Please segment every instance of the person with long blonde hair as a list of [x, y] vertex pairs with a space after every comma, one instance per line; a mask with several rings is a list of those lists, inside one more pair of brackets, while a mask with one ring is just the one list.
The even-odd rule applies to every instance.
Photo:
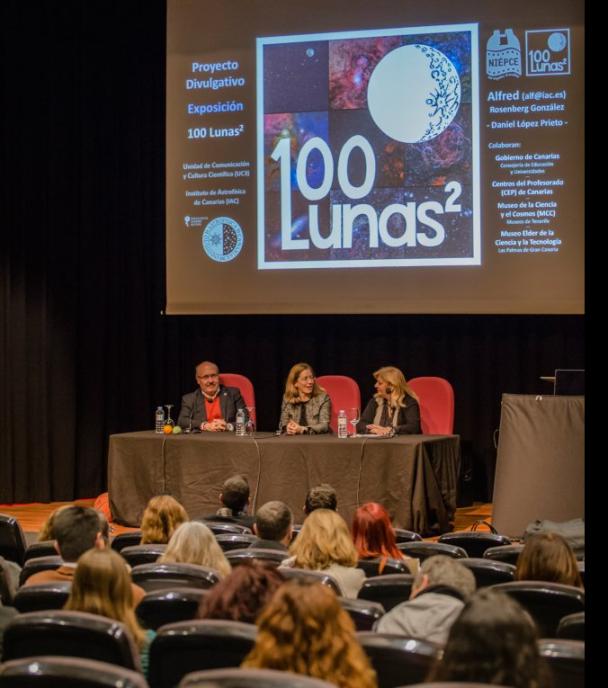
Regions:
[[141, 527], [142, 533], [141, 544], [167, 544], [176, 528], [180, 525], [188, 520], [188, 515], [183, 506], [170, 495], [159, 495], [150, 499], [142, 516]]
[[227, 576], [231, 571], [231, 567], [211, 530], [201, 522], [191, 521], [182, 524], [175, 530], [168, 544], [165, 553], [158, 558], [158, 563], [185, 563], [194, 564], [217, 570], [223, 576]]
[[314, 570], [321, 570], [336, 579], [345, 597], [356, 598], [365, 578], [364, 572], [356, 567], [358, 555], [345, 520], [336, 512], [328, 509], [317, 509], [308, 515], [298, 535], [289, 548], [290, 557], [282, 562], [281, 566]]
[[69, 597], [63, 609], [95, 614], [119, 621], [125, 625], [140, 652], [142, 670], [146, 673], [148, 665], [148, 653], [149, 645], [155, 634], [151, 631], [145, 631], [139, 624], [135, 615], [133, 589], [128, 566], [124, 559], [111, 548], [99, 549], [94, 548], [87, 551], [78, 559]]
[[293, 579], [283, 584], [276, 592], [257, 620], [258, 630], [255, 646], [242, 663], [243, 667], [272, 669], [292, 672], [324, 680], [342, 688], [377, 688], [376, 675], [366, 654], [356, 639], [354, 623], [347, 612], [341, 606], [334, 592], [323, 584]]
[[408, 384], [402, 371], [392, 366], [385, 366], [374, 372], [376, 394], [369, 401], [361, 416], [357, 428], [357, 432], [377, 435], [400, 434], [420, 434], [421, 430], [418, 397]]
[[313, 369], [309, 364], [302, 362], [294, 365], [289, 372], [286, 382], [281, 411], [279, 428], [288, 435], [305, 434], [320, 434], [329, 432], [329, 424], [331, 416], [331, 401], [326, 391], [317, 384]]

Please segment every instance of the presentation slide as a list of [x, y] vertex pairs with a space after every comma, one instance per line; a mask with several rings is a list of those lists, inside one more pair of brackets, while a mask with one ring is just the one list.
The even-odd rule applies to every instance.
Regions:
[[168, 0], [167, 36], [166, 229], [167, 314], [242, 313], [582, 313], [584, 309], [584, 3], [565, 0], [509, 3], [508, 20], [502, 2], [379, 0], [375, 2], [310, 0], [300, 8], [273, 0], [218, 1]]

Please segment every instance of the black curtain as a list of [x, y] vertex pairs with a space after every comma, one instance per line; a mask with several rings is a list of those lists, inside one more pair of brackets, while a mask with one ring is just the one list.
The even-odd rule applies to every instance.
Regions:
[[107, 438], [111, 433], [152, 428], [154, 408], [172, 402], [176, 419], [180, 395], [194, 388], [193, 367], [201, 358], [215, 359], [225, 372], [240, 372], [253, 379], [260, 428], [276, 428], [283, 381], [292, 362], [308, 360], [319, 373], [351, 374], [359, 384], [365, 401], [372, 391], [372, 370], [389, 363], [401, 367], [407, 376], [440, 375], [452, 381], [456, 397], [455, 431], [461, 435], [463, 446], [463, 488], [472, 499], [490, 499], [495, 455], [492, 436], [499, 423], [501, 393], [548, 393], [551, 387], [537, 379], [559, 367], [584, 367], [583, 316], [256, 316], [168, 317], [164, 314], [164, 117], [165, 3], [158, 0], [36, 0], [1, 3], [2, 81], [3, 222], [0, 276], [1, 327], [0, 332], [0, 502], [65, 500], [94, 496], [106, 489]]

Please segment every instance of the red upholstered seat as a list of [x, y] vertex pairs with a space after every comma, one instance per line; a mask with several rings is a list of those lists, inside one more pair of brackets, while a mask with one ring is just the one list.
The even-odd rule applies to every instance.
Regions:
[[[253, 384], [247, 377], [240, 374], [228, 373], [220, 373], [220, 384], [224, 386], [237, 387], [240, 391], [245, 402], [246, 406], [255, 408], [255, 396]], [[254, 423], [256, 420], [255, 413], [254, 411], [253, 416]]]
[[452, 386], [446, 379], [438, 377], [419, 377], [408, 380], [408, 384], [419, 398], [422, 434], [453, 434], [454, 416], [454, 394]]
[[[342, 408], [348, 415], [350, 408], [357, 407], [361, 411], [361, 397], [359, 387], [355, 380], [347, 376], [339, 375], [325, 375], [317, 378], [317, 382], [321, 387], [325, 389], [331, 400], [332, 408], [330, 426], [333, 432], [337, 434], [337, 419], [338, 413]], [[350, 433], [352, 426], [349, 426]]]

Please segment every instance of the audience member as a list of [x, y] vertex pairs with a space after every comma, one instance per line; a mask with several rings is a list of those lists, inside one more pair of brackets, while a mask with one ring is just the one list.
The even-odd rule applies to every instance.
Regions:
[[287, 505], [280, 501], [270, 501], [262, 505], [257, 511], [253, 527], [253, 531], [258, 538], [250, 547], [282, 550], [286, 552], [292, 537], [293, 514]]
[[188, 516], [183, 506], [170, 495], [160, 495], [150, 499], [143, 514], [141, 524], [142, 535], [141, 544], [167, 544], [173, 533], [177, 527], [188, 520]]
[[307, 493], [303, 510], [306, 516], [316, 509], [322, 508], [337, 511], [337, 494], [335, 489], [327, 483], [323, 483], [310, 489]]
[[54, 510], [47, 518], [43, 524], [37, 536], [37, 541], [40, 542], [47, 541], [55, 539], [53, 529], [53, 525], [56, 515], [64, 509], [69, 507], [71, 505], [64, 505]]
[[147, 675], [149, 645], [155, 634], [153, 631], [144, 631], [140, 626], [135, 615], [132, 583], [127, 564], [119, 554], [108, 547], [107, 549], [90, 549], [78, 559], [69, 597], [63, 609], [101, 615], [123, 623], [131, 634], [140, 654], [142, 669]]
[[324, 389], [320, 387], [316, 381], [314, 372], [308, 363], [297, 363], [290, 370], [287, 377], [281, 410], [279, 425], [281, 431], [289, 435], [304, 434], [315, 434], [328, 433], [331, 414], [331, 401]]
[[542, 581], [559, 583], [583, 588], [583, 584], [575, 555], [567, 541], [557, 533], [548, 532], [532, 535], [527, 539], [523, 549], [518, 558], [515, 579], [522, 580]]
[[247, 513], [249, 504], [250, 490], [248, 482], [246, 477], [242, 475], [235, 475], [227, 479], [222, 486], [222, 490], [219, 496], [219, 501], [222, 506], [213, 514], [206, 515], [197, 520], [237, 523], [251, 528], [255, 519]]
[[188, 563], [214, 569], [223, 577], [230, 573], [231, 567], [211, 530], [201, 522], [184, 522], [176, 529], [170, 539], [165, 552], [158, 559], [158, 563]]
[[293, 672], [324, 680], [343, 688], [377, 688], [376, 676], [368, 658], [356, 639], [354, 624], [348, 614], [341, 606], [335, 594], [323, 584], [291, 580], [281, 586], [258, 619], [258, 632], [255, 645], [243, 662], [242, 667], [265, 668]]
[[419, 568], [419, 560], [415, 558], [404, 555], [397, 547], [394, 531], [387, 510], [381, 505], [374, 502], [368, 502], [359, 507], [355, 513], [352, 526], [352, 535], [359, 559], [380, 559], [378, 567], [378, 574], [382, 574], [388, 558], [403, 560], [407, 565], [411, 573], [415, 575]]
[[280, 565], [313, 570], [322, 570], [336, 579], [345, 597], [355, 598], [365, 578], [364, 572], [356, 567], [358, 557], [346, 523], [337, 512], [327, 509], [316, 509], [306, 518], [299, 534], [289, 548], [290, 557]]
[[443, 555], [436, 555], [424, 560], [414, 580], [409, 600], [398, 605], [381, 617], [377, 625], [377, 631], [382, 632], [393, 633], [444, 644], [447, 639], [449, 630], [462, 610], [467, 599], [474, 593], [476, 586], [475, 578], [471, 571], [454, 559]]
[[202, 598], [198, 613], [198, 618], [213, 619], [224, 619], [251, 623], [255, 623], [258, 616], [284, 581], [283, 577], [278, 569], [272, 566], [266, 566], [256, 560], [243, 562], [233, 569], [231, 573], [210, 589], [209, 593]]
[[490, 588], [483, 588], [472, 596], [450, 629], [442, 660], [435, 664], [426, 681], [454, 681], [473, 682], [517, 688], [540, 688], [549, 685], [547, 669], [539, 655], [535, 625], [530, 617], [515, 600]]

